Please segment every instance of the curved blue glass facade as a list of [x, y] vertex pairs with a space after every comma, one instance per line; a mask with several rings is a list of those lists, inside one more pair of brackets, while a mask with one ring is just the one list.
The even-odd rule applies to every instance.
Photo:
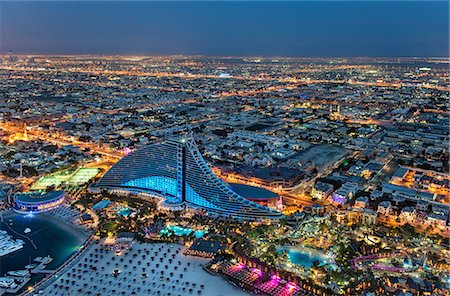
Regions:
[[169, 140], [149, 145], [134, 152], [124, 157], [116, 164], [100, 179], [97, 186], [104, 188], [115, 188], [150, 191], [163, 195], [167, 204], [179, 204], [183, 203], [190, 207], [199, 208], [218, 215], [247, 219], [259, 219], [264, 218], [275, 219], [283, 217], [280, 212], [260, 205], [250, 201], [234, 192], [230, 187], [214, 175], [200, 153], [192, 138], [184, 138], [179, 140]]

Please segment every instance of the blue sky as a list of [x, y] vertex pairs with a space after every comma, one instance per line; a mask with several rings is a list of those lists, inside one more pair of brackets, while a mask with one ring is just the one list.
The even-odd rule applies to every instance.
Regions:
[[1, 52], [53, 54], [148, 54], [152, 55], [185, 54], [241, 56], [261, 55], [266, 56], [437, 56], [448, 56], [449, 36], [449, 5], [447, 1], [432, 2], [406, 1], [389, 2], [375, 1], [365, 2], [323, 1], [277, 2], [265, 1], [191, 2], [185, 1], [154, 2], [140, 1], [136, 2], [40, 1], [34, 2], [20, 1], [2, 2], [0, 4], [0, 45]]

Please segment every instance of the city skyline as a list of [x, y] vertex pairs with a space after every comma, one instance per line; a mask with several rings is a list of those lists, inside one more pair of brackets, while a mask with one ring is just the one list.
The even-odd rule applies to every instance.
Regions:
[[50, 54], [155, 55], [251, 56], [334, 57], [415, 57], [448, 57], [448, 3], [444, 1], [421, 2], [415, 1], [385, 2], [372, 1], [366, 2], [313, 2], [171, 2], [116, 2], [112, 5], [109, 1], [91, 2], [18, 2], [1, 2], [1, 54], [7, 54], [10, 50], [14, 54]]

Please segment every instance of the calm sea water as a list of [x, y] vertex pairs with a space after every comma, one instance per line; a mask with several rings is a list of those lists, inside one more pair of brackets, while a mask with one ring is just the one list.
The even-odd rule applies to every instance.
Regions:
[[[47, 267], [47, 269], [55, 269], [63, 263], [80, 247], [83, 242], [77, 236], [70, 232], [64, 230], [61, 226], [61, 222], [57, 220], [48, 220], [38, 215], [32, 217], [15, 214], [8, 217], [5, 216], [4, 221], [0, 222], [2, 230], [6, 230], [14, 239], [22, 239], [25, 243], [24, 247], [20, 250], [0, 258], [0, 275], [3, 276], [7, 271], [24, 269], [27, 264], [33, 263], [33, 259], [39, 256], [43, 257], [49, 255], [54, 259]], [[33, 275], [31, 280], [27, 286], [32, 283], [36, 282], [44, 277], [40, 275]], [[26, 228], [30, 228], [32, 232], [27, 234], [23, 233]], [[27, 238], [32, 239], [32, 243]]]

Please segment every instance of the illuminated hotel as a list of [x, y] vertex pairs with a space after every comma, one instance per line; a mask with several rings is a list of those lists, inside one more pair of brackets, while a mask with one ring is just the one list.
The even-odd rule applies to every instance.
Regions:
[[192, 137], [187, 137], [174, 140], [166, 140], [149, 145], [131, 153], [124, 157], [109, 170], [100, 180], [96, 186], [113, 190], [122, 190], [133, 192], [153, 194], [164, 197], [164, 206], [179, 208], [185, 205], [194, 208], [205, 210], [210, 214], [236, 218], [253, 220], [266, 219], [278, 219], [284, 217], [279, 211], [266, 207], [251, 201], [233, 191], [230, 186], [221, 180], [212, 172], [200, 153]]
[[64, 191], [54, 191], [50, 192], [34, 192], [18, 194], [16, 197], [16, 204], [13, 210], [19, 213], [28, 213], [32, 212], [34, 213], [46, 211], [51, 210], [57, 207], [63, 203], [65, 198]]

